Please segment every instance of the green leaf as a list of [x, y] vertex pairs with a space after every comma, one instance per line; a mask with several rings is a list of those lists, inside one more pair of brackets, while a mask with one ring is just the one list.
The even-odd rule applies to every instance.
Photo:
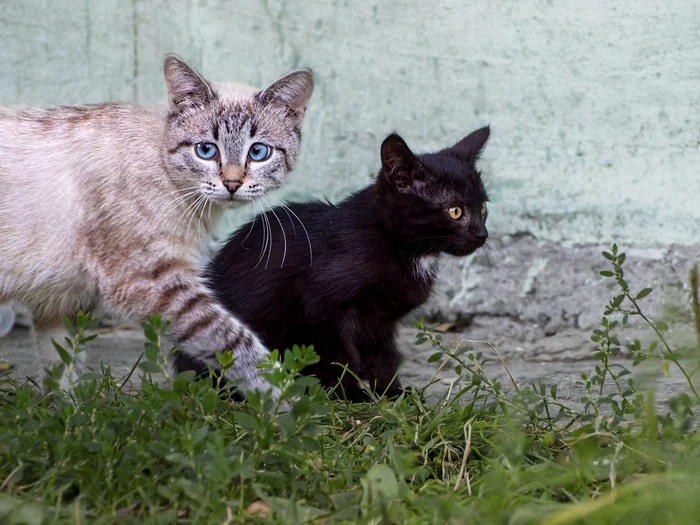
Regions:
[[411, 476], [415, 471], [416, 454], [407, 448], [391, 446], [390, 454], [393, 465], [399, 475], [405, 477]]
[[62, 322], [68, 331], [71, 335], [75, 335], [77, 331], [74, 325], [71, 321], [67, 316], [62, 317]]
[[437, 352], [433, 354], [428, 358], [428, 362], [431, 363], [438, 361], [443, 355], [443, 353], [441, 352]]
[[45, 510], [41, 504], [34, 502], [28, 502], [15, 506], [8, 515], [2, 516], [3, 518], [2, 523], [12, 524], [33, 525], [42, 525], [44, 521]]
[[173, 500], [177, 497], [176, 496], [172, 490], [168, 487], [164, 485], [158, 485], [156, 488], [156, 492], [162, 497], [165, 499], [169, 500]]
[[159, 341], [159, 337], [153, 326], [145, 322], [141, 322], [141, 326], [144, 334], [147, 339], [153, 343], [157, 344]]
[[165, 460], [178, 464], [185, 465], [189, 464], [188, 458], [183, 454], [179, 452], [175, 452], [177, 453], [172, 453], [165, 456]]
[[253, 416], [249, 414], [242, 412], [238, 412], [233, 415], [235, 420], [242, 428], [250, 433], [256, 432], [259, 428], [259, 423], [257, 419]]
[[200, 402], [202, 406], [202, 409], [205, 415], [209, 415], [212, 414], [216, 407], [218, 398], [217, 392], [213, 389], [209, 389], [200, 399]]
[[146, 343], [144, 353], [146, 358], [148, 362], [155, 363], [157, 362], [157, 358], [159, 349], [152, 343]]
[[296, 429], [296, 422], [293, 415], [289, 412], [278, 417], [276, 421], [278, 425], [287, 436], [291, 436], [295, 433]]
[[84, 330], [89, 330], [97, 328], [99, 325], [99, 321], [96, 319], [90, 319], [83, 327]]
[[605, 277], [613, 277], [614, 275], [615, 274], [611, 271], [606, 270], [604, 271], [600, 271], [599, 274]]
[[148, 318], [148, 322], [157, 330], [159, 330], [161, 326], [161, 318], [160, 314], [156, 314], [154, 315], [153, 315]]
[[83, 442], [83, 447], [90, 452], [98, 452], [102, 451], [102, 445], [99, 443], [92, 441], [88, 441], [84, 443]]
[[144, 361], [146, 362], [142, 362], [138, 365], [140, 369], [146, 373], [150, 374], [157, 373], [161, 373], [161, 368], [155, 363], [148, 361]]
[[602, 253], [603, 257], [609, 260], [614, 260], [614, 258], [612, 254], [606, 251], [603, 251]]
[[391, 467], [385, 464], [377, 464], [372, 467], [362, 481], [363, 490], [362, 507], [373, 507], [387, 504], [392, 500], [398, 497], [399, 493], [399, 486], [395, 475]]
[[209, 428], [205, 426], [203, 426], [199, 428], [193, 433], [192, 440], [192, 445], [196, 445], [205, 439], [209, 432]]
[[653, 290], [652, 288], [646, 288], [642, 290], [637, 294], [636, 299], [637, 300], [641, 299], [649, 295]]
[[230, 367], [233, 363], [233, 351], [226, 351], [222, 352], [216, 351], [215, 356], [221, 367], [225, 369]]
[[76, 319], [76, 324], [80, 327], [81, 327], [86, 323], [89, 318], [89, 315], [87, 315], [81, 310], [77, 312]]
[[71, 360], [69, 353], [61, 346], [53, 340], [52, 339], [52, 343], [57, 352], [58, 353], [61, 360], [66, 366], [70, 366]]
[[300, 417], [308, 414], [311, 408], [311, 402], [308, 396], [302, 396], [294, 405], [292, 411], [296, 417]]
[[669, 329], [668, 325], [663, 321], [656, 321], [655, 324], [656, 329], [660, 331], [661, 332], [668, 331]]
[[319, 379], [313, 376], [301, 376], [295, 380], [294, 384], [299, 387], [303, 387], [304, 388], [314, 386], [320, 383]]

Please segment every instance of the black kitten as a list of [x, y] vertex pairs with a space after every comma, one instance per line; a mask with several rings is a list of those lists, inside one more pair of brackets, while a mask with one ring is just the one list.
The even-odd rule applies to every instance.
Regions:
[[[474, 164], [489, 136], [488, 126], [469, 135], [454, 146], [435, 153], [415, 155], [396, 133], [386, 138], [381, 147], [382, 168], [375, 183], [335, 205], [318, 202], [301, 203], [279, 208], [260, 216], [232, 236], [213, 261], [209, 270], [210, 283], [220, 301], [260, 336], [267, 348], [284, 350], [295, 344], [313, 345], [321, 360], [312, 371], [327, 388], [336, 385], [344, 370], [334, 362], [346, 365], [380, 394], [395, 395], [401, 390], [399, 380], [392, 380], [402, 359], [394, 343], [397, 321], [427, 300], [437, 272], [437, 256], [442, 252], [458, 256], [471, 254], [485, 243], [488, 233], [485, 226], [487, 194]], [[352, 399], [362, 398], [362, 388], [347, 372], [341, 381], [346, 395]]]

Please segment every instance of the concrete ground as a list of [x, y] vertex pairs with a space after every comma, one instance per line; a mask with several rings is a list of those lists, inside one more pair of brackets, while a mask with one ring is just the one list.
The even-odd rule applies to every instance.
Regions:
[[[598, 272], [607, 267], [599, 246], [585, 245], [566, 246], [539, 241], [528, 234], [490, 240], [492, 251], [480, 250], [475, 256], [463, 261], [445, 261], [442, 266], [440, 280], [429, 303], [413, 315], [437, 323], [448, 322], [443, 338], [450, 341], [455, 337], [490, 342], [502, 356], [517, 383], [521, 385], [540, 381], [558, 385], [559, 398], [575, 404], [584, 392], [580, 382], [581, 373], [593, 370], [598, 363], [593, 358], [593, 344], [590, 339], [591, 331], [599, 325], [606, 303], [618, 292], [610, 279], [603, 279]], [[695, 337], [689, 312], [687, 277], [692, 263], [700, 259], [698, 247], [671, 247], [628, 250], [625, 276], [634, 291], [651, 285], [655, 291], [640, 302], [646, 314], [657, 320], [663, 319], [673, 326], [668, 338], [676, 348], [695, 345]], [[95, 367], [101, 361], [111, 366], [115, 376], [127, 373], [142, 351], [144, 339], [137, 325], [116, 325], [102, 328], [89, 353], [89, 365]], [[404, 383], [422, 386], [433, 377], [438, 363], [428, 364], [427, 359], [434, 351], [426, 344], [418, 347], [414, 344], [416, 332], [408, 319], [399, 336], [399, 345], [406, 358], [401, 374]], [[27, 329], [20, 326], [0, 341], [0, 361], [12, 363], [16, 377], [34, 374], [39, 366]], [[659, 363], [650, 361], [645, 370], [651, 376], [659, 404], [688, 389], [683, 378], [671, 365], [669, 377], [664, 377]], [[490, 360], [486, 372], [492, 377], [498, 377], [505, 386], [510, 383], [503, 365], [488, 344], [475, 344]], [[623, 349], [637, 338], [649, 343], [654, 333], [644, 325], [634, 324], [618, 331]], [[442, 388], [447, 388], [456, 375], [449, 366], [438, 374]], [[687, 366], [694, 369], [698, 358]]]
[[[443, 340], [450, 343], [455, 339], [488, 340], [498, 350], [515, 380], [519, 386], [540, 381], [549, 385], [557, 383], [559, 400], [578, 407], [580, 397], [585, 393], [580, 380], [581, 373], [593, 370], [598, 362], [592, 359], [592, 346], [587, 333], [579, 330], [571, 330], [539, 340], [529, 342], [513, 339], [507, 327], [501, 327], [494, 337], [493, 327], [472, 325], [469, 329], [442, 333]], [[101, 362], [111, 367], [114, 375], [119, 377], [127, 374], [142, 352], [145, 340], [139, 327], [135, 325], [119, 325], [100, 329], [100, 336], [92, 342], [89, 351], [89, 366], [97, 368]], [[416, 330], [410, 326], [404, 326], [400, 332], [399, 345], [406, 358], [401, 373], [403, 382], [420, 388], [434, 377], [440, 363], [428, 363], [427, 359], [434, 351], [428, 342], [420, 346], [415, 346]], [[0, 362], [10, 363], [13, 367], [12, 375], [18, 378], [36, 375], [39, 361], [33, 349], [29, 331], [24, 328], [19, 328], [0, 341]], [[653, 370], [646, 369], [656, 381], [652, 383], [660, 406], [673, 396], [687, 389], [684, 379], [675, 369], [671, 369], [670, 377], [663, 377], [661, 368]], [[490, 378], [498, 378], [505, 387], [510, 387], [511, 383], [503, 364], [490, 346], [480, 343], [469, 343], [490, 360], [485, 369]], [[434, 389], [447, 389], [456, 376], [452, 365], [448, 364], [436, 375], [439, 380]], [[643, 340], [647, 334], [634, 330], [633, 335]], [[683, 338], [687, 340], [690, 334], [685, 333]]]

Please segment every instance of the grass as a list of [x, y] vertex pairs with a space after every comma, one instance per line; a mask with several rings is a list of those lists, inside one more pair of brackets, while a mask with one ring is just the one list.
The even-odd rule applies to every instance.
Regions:
[[[618, 292], [606, 307], [601, 326], [592, 333], [593, 352], [600, 365], [580, 377], [586, 392], [579, 410], [558, 401], [556, 387], [503, 385], [485, 376], [483, 357], [465, 342], [448, 345], [421, 322], [417, 343], [434, 347], [430, 361], [453, 365], [459, 379], [448, 391], [430, 397], [427, 388], [409, 391], [393, 402], [377, 397], [364, 404], [350, 404], [328, 395], [313, 378], [300, 376], [300, 370], [317, 358], [310, 347], [286, 350], [281, 367], [266, 363], [268, 378], [282, 389], [293, 410], [284, 413], [266, 395], [254, 396], [243, 405], [208, 380], [196, 382], [191, 372], [169, 377], [161, 342], [166, 326], [157, 316], [144, 325], [145, 348], [143, 358], [126, 378], [114, 378], [108, 367], [86, 374], [68, 395], [54, 385], [49, 395], [41, 395], [38, 385], [5, 376], [0, 384], [0, 522], [4, 524], [119, 523], [367, 523], [380, 524], [467, 523], [540, 524], [609, 523], [696, 523], [700, 514], [700, 438], [695, 430], [695, 413], [700, 403], [692, 380], [700, 362], [700, 323], [698, 348], [674, 348], [665, 323], [653, 320], [640, 308], [650, 289], [632, 293], [623, 275], [624, 256], [615, 247], [605, 254], [611, 268], [601, 273], [617, 282]], [[627, 367], [649, 362], [661, 374], [672, 365], [688, 378], [687, 392], [678, 392], [663, 412], [657, 410], [653, 392], [641, 389]], [[75, 325], [67, 324], [73, 336], [60, 347], [65, 366], [71, 366], [73, 352], [81, 351], [95, 323], [82, 314]], [[634, 317], [647, 323], [656, 341], [644, 349], [638, 340], [623, 350], [618, 333]], [[218, 355], [223, 369], [232, 365], [231, 353]], [[698, 312], [697, 297], [690, 307]], [[697, 270], [691, 277], [697, 289]]]

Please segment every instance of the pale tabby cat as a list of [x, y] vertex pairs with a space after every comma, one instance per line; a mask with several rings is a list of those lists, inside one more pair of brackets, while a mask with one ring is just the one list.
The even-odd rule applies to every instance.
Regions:
[[[108, 312], [139, 319], [156, 312], [173, 322], [172, 336], [183, 348], [187, 359], [216, 367], [215, 350], [232, 349], [237, 359], [229, 377], [246, 379], [241, 391], [269, 388], [256, 366], [269, 353], [256, 336], [216, 302], [198, 275], [205, 261], [203, 243], [219, 210], [248, 202], [279, 186], [293, 167], [300, 143], [300, 126], [314, 87], [310, 70], [294, 70], [264, 89], [209, 83], [176, 56], [168, 55], [163, 64], [170, 105], [161, 108], [114, 103], [43, 109], [0, 108], [0, 303], [13, 300], [26, 304], [33, 312], [40, 351], [50, 364], [60, 362], [50, 339], [64, 341], [61, 317], [74, 317], [79, 310]], [[65, 374], [60, 384], [67, 389], [85, 367], [80, 361], [72, 374]]]

